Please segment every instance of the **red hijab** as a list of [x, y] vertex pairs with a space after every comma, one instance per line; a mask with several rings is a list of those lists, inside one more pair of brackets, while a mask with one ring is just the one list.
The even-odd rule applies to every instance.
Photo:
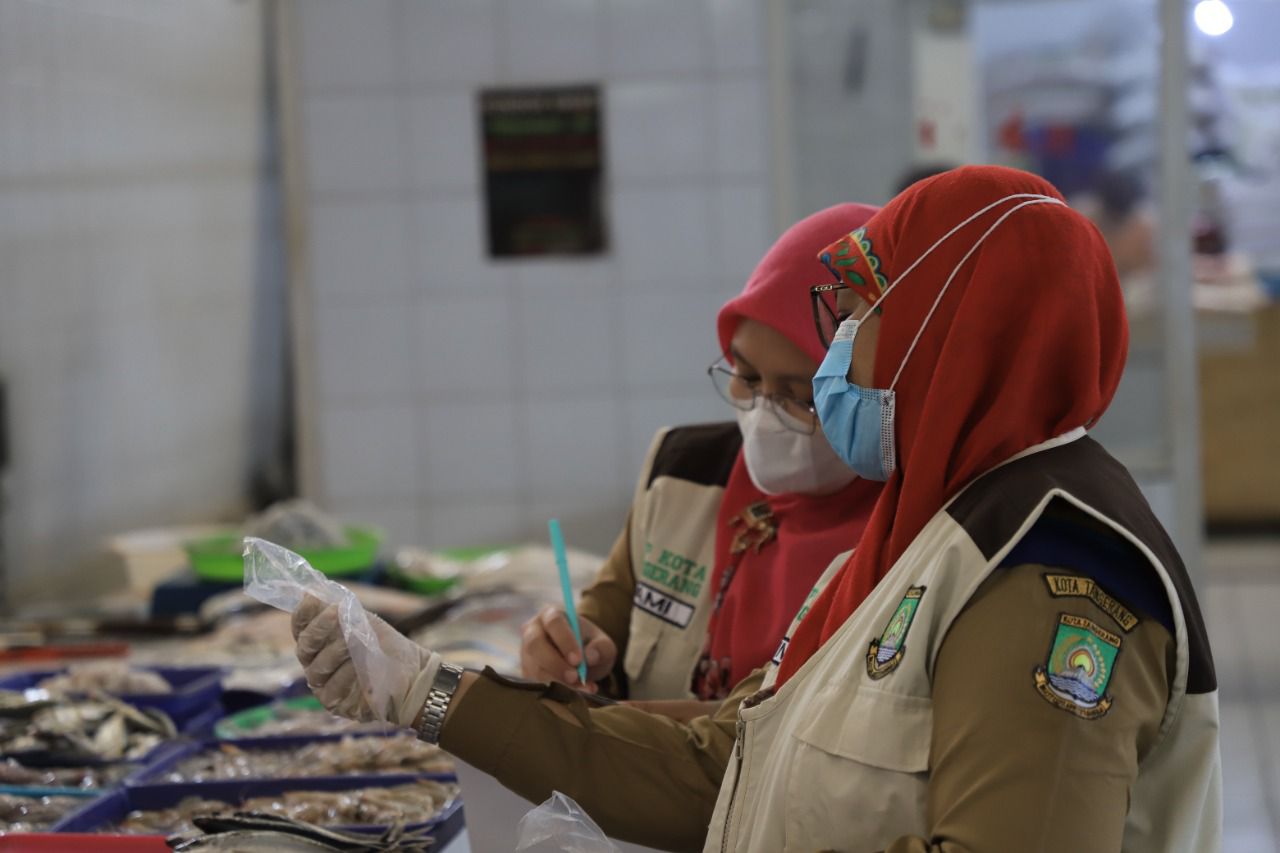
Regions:
[[[752, 484], [740, 451], [729, 478], [718, 514], [712, 592], [720, 590], [731, 568], [730, 582], [709, 623], [707, 642], [694, 689], [705, 698], [721, 697], [742, 678], [771, 659], [793, 617], [821, 573], [837, 555], [855, 546], [880, 490], [880, 484], [858, 479], [835, 494], [818, 497], [798, 494], [767, 496]], [[722, 351], [728, 353], [732, 337], [742, 319], [751, 319], [775, 329], [819, 362], [826, 354], [816, 336], [807, 289], [831, 278], [817, 257], [820, 250], [843, 234], [866, 223], [877, 209], [866, 205], [841, 204], [813, 214], [790, 228], [769, 250], [750, 277], [743, 291], [723, 306], [716, 322]], [[733, 541], [743, 527], [734, 523], [748, 507], [767, 502], [777, 532], [758, 549], [732, 554]]]
[[[820, 596], [796, 632], [780, 668], [778, 684], [785, 682], [847, 620], [936, 513], [970, 481], [1021, 451], [1079, 427], [1092, 425], [1105, 411], [1117, 387], [1126, 358], [1128, 331], [1117, 274], [1102, 236], [1083, 216], [1060, 204], [1033, 204], [1012, 212], [964, 262], [926, 325], [926, 318], [953, 269], [987, 229], [1026, 198], [1005, 201], [965, 225], [920, 262], [882, 302], [874, 375], [875, 388], [889, 388], [916, 334], [925, 327], [896, 384], [896, 439], [898, 467], [885, 485], [858, 549]], [[888, 204], [864, 229], [830, 247], [824, 255], [857, 258], [844, 280], [870, 303], [950, 230], [989, 204], [1018, 193], [1062, 196], [1044, 179], [1004, 167], [973, 166], [957, 169], [916, 184]]]

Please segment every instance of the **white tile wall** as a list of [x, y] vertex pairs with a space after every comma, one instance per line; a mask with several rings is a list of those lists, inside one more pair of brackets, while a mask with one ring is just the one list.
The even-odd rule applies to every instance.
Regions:
[[359, 501], [373, 505], [389, 503], [397, 499], [411, 501], [419, 494], [422, 484], [422, 467], [419, 463], [418, 444], [419, 426], [415, 407], [404, 404], [383, 406], [364, 405], [342, 406], [336, 404], [326, 407], [320, 430], [321, 453], [324, 461], [323, 496], [326, 502], [354, 504]]
[[452, 399], [507, 399], [517, 390], [519, 367], [514, 358], [511, 299], [504, 292], [476, 289], [471, 292], [421, 300], [414, 335], [420, 348], [417, 363], [414, 367], [420, 391], [428, 401]]
[[478, 109], [473, 94], [468, 91], [450, 91], [411, 99], [406, 104], [410, 129], [408, 161], [414, 190], [461, 190], [474, 192], [481, 179], [479, 149], [480, 134]]
[[498, 77], [500, 65], [498, 3], [494, 0], [414, 0], [406, 4], [400, 45], [409, 84], [416, 87], [434, 88], [454, 84], [470, 85], [493, 82]]
[[606, 25], [604, 39], [609, 72], [613, 77], [664, 75], [691, 75], [708, 69], [711, 44], [706, 3], [695, 0], [647, 0], [641, 3], [630, 0], [604, 0]]
[[500, 28], [502, 51], [509, 77], [516, 81], [581, 81], [598, 77], [601, 64], [601, 42], [599, 35], [602, 24], [600, 0], [504, 0]]
[[615, 251], [621, 267], [621, 277], [628, 286], [661, 286], [683, 288], [687, 283], [706, 281], [716, 273], [711, 257], [712, 247], [711, 206], [715, 186], [698, 187], [682, 182], [661, 187], [629, 188], [620, 187], [613, 193], [612, 204]]
[[395, 37], [398, 21], [398, 0], [363, 0], [355, 4], [348, 0], [307, 0], [307, 13], [301, 18], [300, 37], [302, 84], [309, 92], [388, 89], [395, 81]]
[[682, 82], [663, 82], [618, 83], [609, 88], [606, 103], [606, 142], [611, 174], [623, 185], [633, 179], [669, 179], [705, 175], [710, 165], [710, 99], [707, 85]]
[[415, 275], [419, 282], [419, 288], [430, 293], [456, 293], [462, 291], [499, 287], [510, 278], [507, 269], [487, 258], [487, 240], [479, 195], [475, 191], [464, 195], [450, 193], [437, 197], [431, 196], [415, 205], [411, 221], [410, 239]]
[[424, 403], [415, 426], [423, 452], [424, 464], [422, 490], [429, 500], [448, 499], [453, 497], [499, 499], [519, 496], [512, 487], [523, 482], [523, 468], [526, 463], [518, 449], [518, 432], [511, 405], [507, 400], [497, 399], [492, 402], [458, 402]]
[[125, 529], [242, 516], [249, 466], [248, 438], [255, 399], [250, 354], [255, 321], [285, 318], [255, 317], [259, 262], [274, 252], [274, 235], [261, 220], [259, 188], [262, 125], [261, 4], [198, 0], [177, 4], [119, 0], [109, 5], [0, 0], [0, 255], [5, 259], [0, 295], [0, 373], [8, 380], [12, 450], [4, 535], [5, 587], [13, 605], [58, 596], [70, 600], [119, 591], [120, 577], [102, 570], [102, 538]]
[[[624, 520], [639, 465], [658, 426], [729, 418], [702, 371], [717, 352], [713, 318], [721, 302], [740, 287], [771, 239], [762, 0], [411, 0], [359, 22], [351, 43], [338, 48], [340, 11], [295, 4], [306, 25], [301, 58], [310, 198], [312, 288], [318, 302], [311, 320], [322, 333], [318, 358], [319, 411], [304, 414], [323, 426], [325, 496], [346, 515], [378, 519], [437, 547], [545, 538], [545, 519], [559, 515], [574, 544], [607, 549]], [[476, 93], [485, 86], [535, 85], [555, 81], [599, 83], [604, 95], [609, 250], [600, 258], [487, 258]], [[383, 42], [388, 20], [395, 32], [391, 81], [382, 86], [383, 59], [365, 65], [350, 54]], [[375, 442], [360, 442], [360, 411], [397, 413], [394, 426], [379, 424]], [[367, 328], [371, 338], [340, 338], [337, 328]], [[358, 466], [337, 456], [360, 453]]]
[[[384, 96], [357, 95], [336, 97], [322, 96], [304, 98], [303, 107], [305, 141], [310, 189], [318, 195], [328, 192], [341, 193], [395, 192], [406, 180], [402, 125], [404, 109], [396, 99]], [[332, 61], [343, 61], [340, 54]]]
[[331, 296], [344, 296], [356, 299], [410, 293], [412, 281], [409, 263], [408, 237], [411, 208], [407, 203], [394, 200], [353, 201], [343, 203], [316, 205], [309, 210], [308, 248], [312, 287], [323, 300]]

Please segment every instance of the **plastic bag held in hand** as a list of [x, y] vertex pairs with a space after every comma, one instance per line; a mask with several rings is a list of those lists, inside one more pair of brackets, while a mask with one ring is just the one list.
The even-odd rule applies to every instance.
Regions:
[[566, 851], [570, 853], [619, 853], [618, 847], [612, 843], [600, 828], [575, 801], [556, 790], [550, 798], [527, 813], [520, 821], [517, 827], [517, 851], [539, 852]]
[[[360, 686], [369, 705], [384, 720], [394, 720], [391, 710], [394, 698], [408, 695], [414, 675], [421, 669], [418, 660], [402, 660], [390, 657], [379, 642], [368, 615], [354, 594], [347, 588], [327, 578], [310, 566], [304, 558], [286, 548], [261, 539], [246, 537], [244, 552], [244, 586], [246, 594], [263, 603], [290, 613], [297, 609], [307, 594], [338, 607], [339, 624]], [[402, 648], [393, 650], [393, 654], [403, 655], [409, 653]]]

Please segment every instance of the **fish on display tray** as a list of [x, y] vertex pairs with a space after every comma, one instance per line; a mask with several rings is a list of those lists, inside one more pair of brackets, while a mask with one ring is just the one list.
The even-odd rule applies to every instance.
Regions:
[[155, 672], [130, 666], [118, 661], [99, 661], [72, 665], [64, 672], [47, 677], [39, 681], [35, 686], [52, 694], [75, 695], [93, 694], [100, 692], [117, 696], [135, 694], [168, 694], [174, 691], [169, 682]]
[[0, 703], [0, 755], [21, 759], [25, 756], [59, 759], [42, 763], [74, 763], [76, 759], [101, 760], [140, 759], [161, 743], [177, 737], [176, 727], [167, 715], [154, 709], [140, 709], [105, 695], [83, 700], [43, 699], [16, 701], [13, 694], [6, 691]]
[[90, 790], [106, 788], [116, 785], [137, 769], [139, 765], [124, 763], [102, 764], [83, 766], [41, 766], [23, 763], [11, 757], [0, 761], [0, 785], [57, 788], [72, 788]]
[[317, 776], [368, 775], [384, 773], [439, 773], [453, 771], [453, 760], [437, 746], [426, 744], [409, 734], [398, 734], [388, 737], [375, 735], [353, 736], [285, 745], [290, 739], [264, 739], [266, 743], [252, 741], [225, 742], [180, 759], [161, 778], [164, 783], [180, 783], [249, 778], [291, 778]]
[[40, 796], [36, 797], [7, 794], [0, 794], [0, 834], [37, 832], [47, 830], [70, 811], [82, 805], [83, 799], [70, 796]]
[[186, 797], [169, 808], [132, 811], [119, 823], [100, 828], [103, 832], [126, 834], [183, 834], [196, 831], [195, 818], [227, 817], [240, 813], [260, 813], [279, 816], [323, 827], [340, 827], [409, 825], [425, 823], [440, 814], [458, 795], [457, 784], [430, 779], [417, 779], [403, 784], [336, 790], [287, 790], [280, 793], [246, 798], [235, 804], [195, 795]]

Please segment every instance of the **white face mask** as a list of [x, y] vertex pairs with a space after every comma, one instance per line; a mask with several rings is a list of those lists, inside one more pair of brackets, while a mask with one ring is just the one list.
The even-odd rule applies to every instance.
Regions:
[[737, 418], [743, 438], [743, 454], [748, 473], [754, 485], [767, 495], [801, 494], [808, 495], [825, 495], [835, 493], [858, 477], [837, 455], [820, 428], [809, 434], [784, 427], [778, 419], [791, 417], [784, 412], [766, 411], [766, 405], [762, 399], [750, 411], [737, 410]]

